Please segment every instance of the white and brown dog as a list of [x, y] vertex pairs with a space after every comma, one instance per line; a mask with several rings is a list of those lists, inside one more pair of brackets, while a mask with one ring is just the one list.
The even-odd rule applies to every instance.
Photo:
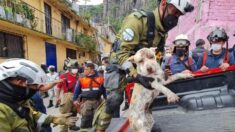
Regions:
[[174, 103], [178, 101], [179, 97], [174, 93], [170, 90], [163, 85], [165, 85], [179, 79], [188, 78], [192, 77], [192, 74], [187, 74], [179, 73], [172, 76], [165, 80], [165, 75], [159, 64], [157, 63], [155, 53], [156, 48], [144, 48], [140, 50], [135, 54], [136, 55], [130, 57], [128, 60], [133, 63], [137, 64], [137, 73], [143, 76], [148, 77], [154, 78], [154, 81], [150, 83], [153, 89], [154, 87], [154, 90], [150, 90], [137, 83], [135, 84], [134, 88], [129, 109], [129, 117], [130, 125], [134, 132], [150, 132], [153, 126], [154, 122], [151, 112], [150, 108], [149, 108], [153, 100], [158, 96], [160, 92], [167, 96], [167, 99], [168, 103]]

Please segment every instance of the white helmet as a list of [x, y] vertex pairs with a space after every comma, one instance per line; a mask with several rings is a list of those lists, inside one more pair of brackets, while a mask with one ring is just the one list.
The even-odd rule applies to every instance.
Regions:
[[177, 36], [176, 37], [174, 41], [173, 40], [174, 45], [179, 46], [189, 46], [190, 44], [190, 42], [187, 35], [181, 34]]
[[24, 59], [10, 59], [0, 64], [0, 81], [4, 80], [10, 77], [18, 77], [16, 76], [22, 77], [26, 79], [28, 84], [44, 84], [48, 82], [48, 78], [44, 71], [40, 68], [40, 66], [31, 61]]
[[194, 7], [193, 5], [192, 7], [190, 0], [167, 0], [167, 3], [174, 5], [182, 14], [186, 14], [185, 13], [193, 11]]

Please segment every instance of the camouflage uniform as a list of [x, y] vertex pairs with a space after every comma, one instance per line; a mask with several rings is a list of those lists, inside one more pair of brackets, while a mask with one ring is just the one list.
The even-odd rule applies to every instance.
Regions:
[[21, 118], [17, 113], [8, 106], [6, 104], [0, 103], [0, 125], [1, 131], [6, 132], [14, 131], [21, 132], [35, 132], [38, 127], [43, 125], [52, 123], [54, 118], [55, 117], [49, 116], [34, 110], [29, 101], [25, 101], [20, 104], [21, 107], [29, 109], [29, 111], [28, 118]]
[[[125, 18], [121, 31], [121, 45], [120, 50], [116, 55], [118, 62], [121, 65], [125, 68], [125, 63], [128, 63], [127, 59], [132, 55], [139, 49], [135, 49], [138, 48], [148, 47], [147, 36], [148, 25], [147, 24], [147, 16], [146, 12], [142, 11], [138, 11], [131, 14]], [[93, 126], [98, 130], [104, 130], [109, 126], [114, 110], [119, 106], [120, 106], [123, 100], [122, 94], [124, 90], [126, 83], [125, 75], [123, 75], [121, 80], [119, 89], [114, 90], [109, 92], [111, 92], [111, 93], [108, 97], [106, 102], [102, 103], [97, 110], [93, 121]], [[159, 10], [157, 9], [153, 11], [155, 18], [155, 36], [153, 42], [153, 47], [157, 47], [160, 44], [160, 41], [165, 41], [167, 35], [165, 32], [160, 20]], [[136, 70], [133, 66], [129, 68], [130, 74], [131, 75], [137, 74]], [[162, 43], [161, 42], [162, 46], [164, 46], [164, 43]]]

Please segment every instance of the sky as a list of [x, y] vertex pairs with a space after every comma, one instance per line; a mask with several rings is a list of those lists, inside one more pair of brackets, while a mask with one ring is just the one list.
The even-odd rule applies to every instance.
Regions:
[[[97, 5], [103, 3], [103, 0], [87, 0], [91, 2], [87, 2], [87, 5]], [[78, 4], [81, 5], [85, 5], [85, 1], [83, 0], [79, 0]]]

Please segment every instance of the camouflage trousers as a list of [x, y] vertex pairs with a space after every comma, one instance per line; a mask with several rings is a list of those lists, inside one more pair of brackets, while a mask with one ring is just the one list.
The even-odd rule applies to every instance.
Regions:
[[[75, 107], [73, 106], [73, 102], [72, 97], [73, 99], [73, 93], [69, 92], [68, 93], [64, 93], [63, 97], [61, 101], [61, 103], [59, 109], [60, 113], [63, 114], [68, 113], [72, 113], [72, 116], [77, 116], [77, 111]], [[68, 132], [68, 126], [64, 125], [65, 126], [61, 126], [61, 132]]]
[[[93, 128], [95, 128], [97, 130], [106, 130], [108, 127], [115, 112], [120, 106], [122, 104], [123, 100], [123, 94], [126, 84], [127, 84], [125, 76], [122, 76], [121, 79], [120, 84], [118, 89], [108, 91], [110, 92], [110, 93], [105, 101], [103, 101], [99, 107], [97, 109], [94, 116], [93, 121]], [[105, 89], [109, 90], [108, 88]]]
[[101, 104], [102, 100], [100, 99], [82, 99], [82, 100], [80, 108], [80, 113], [82, 117], [81, 118], [81, 127], [80, 125], [81, 130], [79, 131], [84, 132], [88, 131], [88, 128], [92, 128], [92, 123], [95, 112], [99, 105]]

